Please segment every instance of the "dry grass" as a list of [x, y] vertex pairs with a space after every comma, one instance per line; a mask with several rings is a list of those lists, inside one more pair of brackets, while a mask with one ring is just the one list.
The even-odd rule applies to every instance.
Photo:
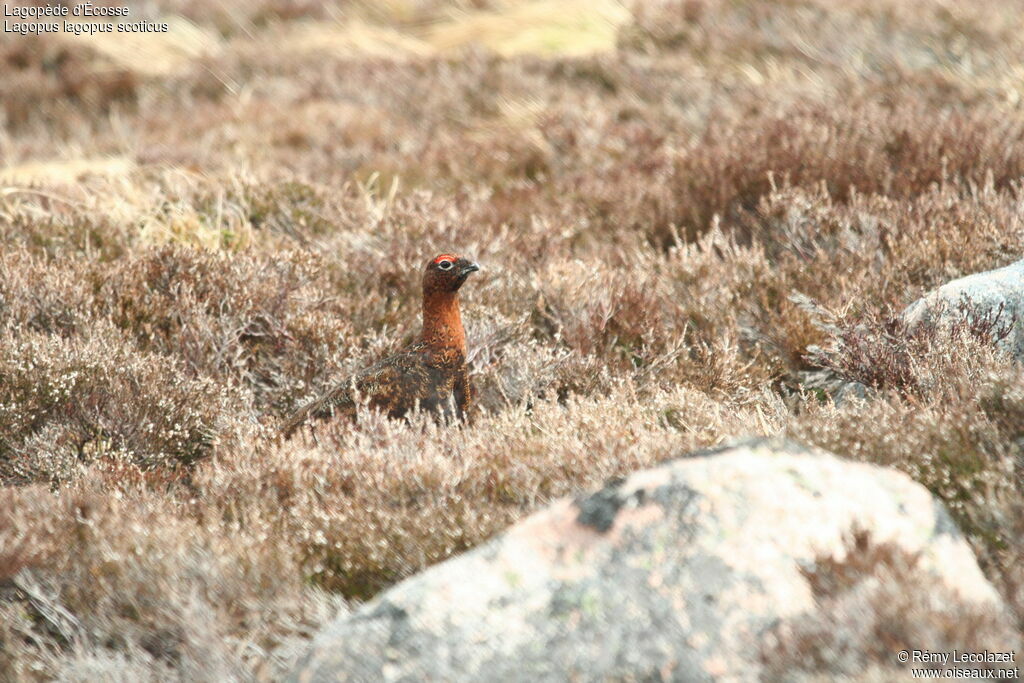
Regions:
[[[987, 348], [997, 328], [971, 328], [941, 339], [887, 322], [893, 312], [949, 278], [1017, 261], [1024, 250], [1024, 114], [1024, 11], [1002, 2], [861, 0], [857, 2], [697, 0], [645, 3], [631, 13], [550, 21], [549, 2], [218, 3], [166, 0], [146, 11], [194, 24], [163, 62], [137, 66], [121, 51], [63, 39], [4, 37], [0, 50], [0, 479], [0, 679], [91, 679], [116, 669], [148, 679], [277, 678], [309, 634], [337, 609], [487, 538], [552, 498], [601, 484], [606, 478], [746, 434], [784, 434], [859, 459], [898, 467], [929, 487], [949, 505], [1018, 621], [1024, 613], [1024, 469], [1024, 398], [1020, 368]], [[450, 248], [476, 255], [486, 272], [465, 291], [465, 315], [483, 414], [473, 425], [439, 430], [429, 419], [333, 424], [312, 441], [276, 442], [273, 427], [293, 406], [337, 377], [413, 339], [418, 327], [417, 271], [428, 254]], [[945, 643], [973, 644], [965, 623], [934, 623]], [[864, 400], [831, 401], [836, 387], [850, 379], [870, 386]], [[837, 618], [831, 612], [798, 628], [801, 639], [818, 641]], [[802, 648], [799, 638], [774, 653], [781, 671]], [[852, 598], [833, 595], [834, 614], [864, 612]], [[871, 606], [890, 601], [881, 593], [856, 598]], [[864, 665], [828, 660], [821, 670]], [[855, 628], [872, 634], [874, 616]]]

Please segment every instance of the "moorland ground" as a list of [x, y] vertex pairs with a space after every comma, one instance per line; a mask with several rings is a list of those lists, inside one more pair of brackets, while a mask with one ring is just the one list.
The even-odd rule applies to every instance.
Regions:
[[[958, 276], [1020, 260], [1024, 250], [1024, 4], [987, 0], [667, 0], [624, 7], [614, 3], [391, 0], [381, 3], [162, 0], [132, 8], [133, 20], [168, 21], [169, 32], [142, 36], [0, 36], [0, 679], [279, 677], [311, 634], [339, 610], [479, 542], [554, 498], [598, 486], [610, 477], [751, 433], [779, 435], [902, 470], [942, 498], [1015, 616], [1014, 625], [984, 617], [931, 625], [929, 646], [960, 647], [979, 634], [1014, 628], [1024, 615], [1024, 379], [1021, 369], [989, 348], [996, 330], [964, 325], [958, 335], [907, 332], [894, 317], [923, 292]], [[485, 271], [462, 291], [480, 411], [474, 423], [442, 428], [421, 415], [407, 423], [366, 415], [281, 444], [275, 425], [304, 399], [415, 337], [423, 261], [443, 249], [471, 253]], [[861, 630], [893, 644], [925, 637], [905, 618], [923, 597], [910, 586], [861, 614]], [[855, 380], [867, 387], [864, 397], [836, 401], [836, 388]], [[789, 665], [828, 670], [835, 662], [793, 655]], [[817, 640], [844, 637], [824, 626]]]

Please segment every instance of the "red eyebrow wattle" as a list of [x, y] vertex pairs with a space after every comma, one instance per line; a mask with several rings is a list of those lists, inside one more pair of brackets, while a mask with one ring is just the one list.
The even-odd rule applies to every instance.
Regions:
[[454, 261], [459, 260], [457, 256], [449, 254], [443, 254], [438, 256], [434, 259], [433, 263], [437, 264], [444, 260]]

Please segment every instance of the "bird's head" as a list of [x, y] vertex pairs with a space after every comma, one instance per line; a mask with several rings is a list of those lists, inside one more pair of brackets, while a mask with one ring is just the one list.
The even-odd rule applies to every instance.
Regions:
[[438, 292], [456, 292], [463, 284], [471, 273], [479, 271], [479, 266], [474, 262], [459, 255], [447, 254], [441, 254], [430, 261], [425, 268], [423, 286], [425, 293]]

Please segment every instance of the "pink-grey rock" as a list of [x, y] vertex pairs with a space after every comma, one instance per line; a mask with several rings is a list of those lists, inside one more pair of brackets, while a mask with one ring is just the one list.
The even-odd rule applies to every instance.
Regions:
[[975, 320], [984, 315], [992, 320], [998, 316], [997, 325], [1009, 327], [1008, 334], [999, 341], [999, 346], [1020, 360], [1024, 360], [1024, 259], [1002, 268], [974, 274], [954, 280], [932, 291], [906, 308], [903, 314], [904, 320], [912, 326], [924, 323], [944, 325], [966, 314]]
[[873, 541], [905, 550], [919, 579], [945, 587], [959, 604], [1001, 611], [1000, 600], [943, 507], [923, 487], [895, 470], [849, 461], [780, 441], [757, 440], [714, 451], [697, 453], [633, 475], [584, 498], [562, 500], [520, 522], [495, 540], [402, 582], [320, 632], [290, 679], [298, 681], [369, 680], [398, 681], [441, 680], [757, 680], [763, 672], [763, 644], [783, 623], [815, 611], [815, 598], [804, 569], [822, 557], [841, 557], [848, 551], [851, 529], [869, 534]]

